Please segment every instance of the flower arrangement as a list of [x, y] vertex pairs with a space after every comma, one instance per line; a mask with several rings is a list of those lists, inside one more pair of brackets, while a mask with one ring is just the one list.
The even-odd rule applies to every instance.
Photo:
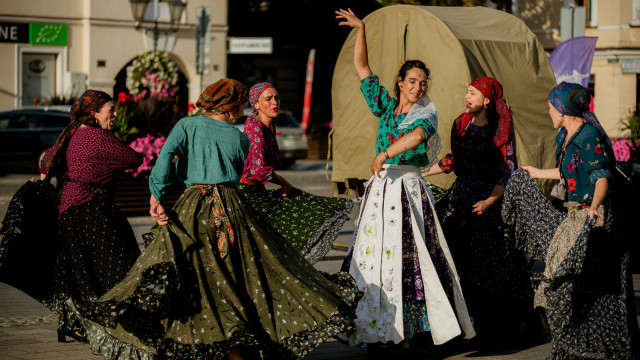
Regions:
[[167, 101], [174, 101], [178, 90], [177, 86], [178, 80], [178, 67], [168, 56], [166, 52], [162, 51], [153, 52], [152, 51], [143, 53], [139, 56], [127, 67], [126, 72], [127, 74], [126, 85], [135, 102], [143, 98], [150, 97], [158, 100]]
[[116, 104], [116, 118], [114, 122], [113, 133], [116, 137], [122, 141], [126, 141], [133, 135], [139, 132], [138, 128], [132, 125], [131, 122], [135, 114], [135, 106], [130, 106], [132, 102], [131, 96], [124, 92], [120, 92], [118, 96], [118, 100]]
[[623, 139], [615, 138], [611, 139], [612, 147], [617, 161], [621, 161], [626, 162], [632, 159], [634, 152], [638, 152], [640, 148], [640, 140], [636, 140], [635, 143], [630, 139]]
[[158, 137], [149, 134], [147, 135], [136, 139], [129, 144], [133, 149], [143, 155], [144, 159], [142, 165], [135, 169], [126, 170], [126, 172], [132, 173], [135, 178], [144, 174], [145, 178], [148, 178], [150, 172], [154, 164], [160, 153], [161, 149], [165, 142], [166, 138], [162, 136]]

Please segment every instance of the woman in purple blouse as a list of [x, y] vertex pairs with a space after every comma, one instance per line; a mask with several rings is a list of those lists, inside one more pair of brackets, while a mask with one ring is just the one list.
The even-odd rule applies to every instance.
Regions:
[[[260, 214], [264, 218], [311, 263], [317, 262], [329, 251], [353, 206], [353, 202], [349, 199], [317, 196], [293, 188], [291, 184], [274, 170], [281, 157], [275, 134], [276, 132], [274, 121], [277, 117], [280, 109], [280, 102], [278, 93], [272, 83], [262, 82], [251, 87], [249, 98], [253, 113], [245, 122], [244, 131], [250, 141], [250, 151], [246, 159], [240, 186], [243, 194]], [[266, 190], [264, 185], [269, 182], [279, 185], [280, 189]]]
[[68, 311], [65, 302], [69, 298], [92, 301], [96, 300], [124, 278], [140, 253], [134, 234], [125, 216], [113, 201], [112, 184], [116, 172], [137, 167], [142, 163], [142, 156], [111, 134], [116, 113], [113, 99], [103, 91], [87, 90], [71, 109], [72, 122], [59, 137], [55, 145], [45, 154], [40, 171], [45, 182], [53, 175], [57, 175], [59, 191], [58, 220], [59, 250], [56, 263], [52, 297], [40, 300], [59, 317], [58, 341], [65, 342], [65, 335], [80, 341], [86, 341], [84, 329], [77, 318]]

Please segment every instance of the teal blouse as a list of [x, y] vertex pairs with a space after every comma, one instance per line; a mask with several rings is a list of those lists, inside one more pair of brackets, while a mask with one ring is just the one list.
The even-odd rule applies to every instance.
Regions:
[[399, 129], [399, 125], [405, 120], [407, 113], [395, 114], [394, 112], [397, 105], [397, 100], [389, 95], [388, 91], [379, 83], [379, 78], [372, 74], [361, 81], [361, 90], [364, 96], [368, 106], [372, 112], [379, 119], [379, 127], [377, 132], [376, 149], [376, 155], [382, 152], [401, 137], [420, 127], [425, 131], [425, 141], [412, 149], [397, 155], [384, 163], [391, 164], [425, 166], [429, 164], [429, 160], [427, 154], [427, 140], [436, 133], [436, 130], [430, 121], [426, 118], [417, 120], [403, 129]]
[[[183, 186], [187, 186], [199, 184], [227, 184], [236, 186], [239, 182], [243, 169], [245, 159], [249, 151], [249, 141], [245, 135], [231, 124], [227, 122], [215, 120], [204, 116], [195, 116], [181, 119], [174, 127], [165, 142], [149, 178], [149, 186], [151, 193], [157, 200], [162, 201], [166, 193], [168, 187], [176, 181]], [[174, 155], [178, 157], [174, 174], [171, 165]]]
[[[610, 170], [614, 160], [613, 154], [607, 154], [604, 144], [605, 140], [598, 130], [590, 124], [585, 122], [572, 137], [567, 144], [563, 161], [559, 166], [561, 174], [566, 183], [567, 194], [567, 201], [574, 201], [588, 205], [592, 202], [595, 189], [595, 182], [600, 178], [606, 178], [611, 179], [612, 175]], [[563, 140], [565, 136], [566, 130], [562, 129], [558, 133], [556, 138], [557, 144], [556, 160], [558, 164], [562, 156], [562, 150]]]

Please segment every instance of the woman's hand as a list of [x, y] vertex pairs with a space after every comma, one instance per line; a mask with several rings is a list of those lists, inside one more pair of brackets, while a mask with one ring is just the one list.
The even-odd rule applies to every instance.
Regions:
[[293, 187], [286, 179], [282, 178], [281, 189], [283, 193], [281, 195], [286, 197], [289, 193], [290, 194], [293, 189]]
[[150, 200], [150, 210], [149, 212], [152, 218], [156, 220], [159, 226], [167, 225], [168, 221], [168, 216], [166, 216], [164, 207], [162, 205], [152, 194]]
[[381, 168], [386, 160], [386, 155], [385, 157], [384, 152], [381, 152], [373, 159], [370, 166], [372, 175], [375, 175], [379, 177], [381, 172], [385, 170]]
[[592, 207], [590, 207], [587, 214], [589, 219], [595, 222], [596, 221], [598, 220], [598, 213], [597, 208], [595, 209]]
[[349, 26], [355, 28], [362, 29], [364, 26], [362, 20], [357, 17], [349, 7], [346, 11], [342, 9], [335, 11], [336, 15], [336, 19], [344, 19], [344, 21], [339, 22], [339, 26]]
[[485, 214], [488, 209], [492, 206], [493, 206], [494, 202], [489, 199], [485, 199], [480, 201], [473, 205], [472, 213], [479, 215], [481, 215]]
[[532, 166], [522, 166], [522, 170], [523, 169], [528, 172], [531, 177], [535, 179], [536, 178], [538, 178], [540, 170], [541, 169], [536, 168]]

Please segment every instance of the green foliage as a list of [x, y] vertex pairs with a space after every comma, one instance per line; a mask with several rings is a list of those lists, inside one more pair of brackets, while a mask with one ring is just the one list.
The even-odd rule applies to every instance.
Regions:
[[131, 121], [135, 114], [135, 110], [130, 108], [126, 103], [120, 103], [120, 101], [117, 105], [116, 110], [117, 113], [113, 128], [113, 133], [116, 137], [122, 141], [127, 142], [131, 136], [138, 133], [140, 131], [135, 126], [131, 126]]
[[635, 109], [630, 110], [626, 121], [624, 119], [622, 122], [622, 131], [629, 131], [630, 134], [628, 138], [632, 140], [635, 144], [640, 137], [640, 108], [636, 107]]

